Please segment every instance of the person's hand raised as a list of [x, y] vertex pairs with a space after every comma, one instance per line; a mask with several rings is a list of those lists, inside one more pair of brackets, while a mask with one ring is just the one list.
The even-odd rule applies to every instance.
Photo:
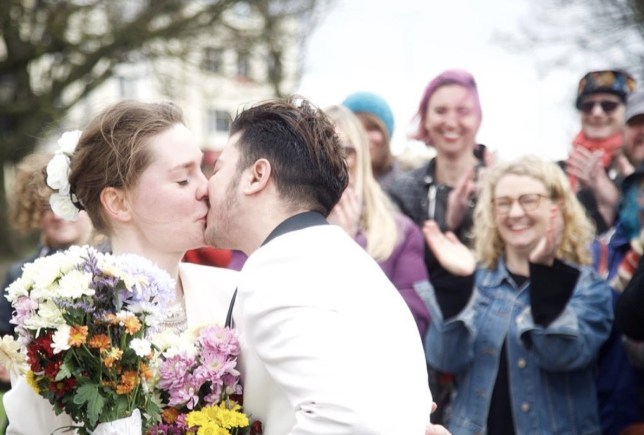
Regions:
[[536, 264], [551, 265], [553, 264], [558, 250], [562, 240], [564, 228], [562, 213], [559, 205], [553, 205], [550, 210], [550, 214], [547, 227], [544, 235], [529, 255], [529, 261]]
[[602, 162], [601, 160], [603, 153], [599, 151], [591, 151], [582, 147], [576, 147], [571, 152], [566, 164], [566, 172], [570, 175], [574, 176], [582, 185], [590, 187], [595, 186], [599, 177], [605, 175], [602, 166]]
[[351, 187], [347, 187], [343, 193], [339, 201], [332, 210], [327, 219], [329, 223], [337, 225], [343, 228], [352, 238], [356, 236], [360, 228], [360, 220], [362, 212], [362, 202], [358, 196]]
[[453, 233], [449, 231], [443, 234], [435, 221], [426, 221], [422, 229], [426, 242], [436, 258], [444, 269], [454, 275], [465, 276], [473, 273], [476, 266], [476, 262], [473, 254], [468, 247], [463, 244]]
[[474, 196], [476, 184], [474, 178], [474, 168], [468, 168], [448, 195], [446, 215], [445, 216], [447, 227], [453, 230], [457, 229], [461, 224], [467, 214], [468, 210], [471, 205], [472, 197]]

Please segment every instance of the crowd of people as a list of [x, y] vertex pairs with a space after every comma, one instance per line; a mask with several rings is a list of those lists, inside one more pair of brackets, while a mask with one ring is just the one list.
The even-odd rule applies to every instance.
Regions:
[[[16, 229], [40, 231], [41, 239], [33, 255], [11, 267], [4, 288], [19, 276], [22, 264], [76, 244], [96, 243], [116, 254], [135, 253], [154, 261], [177, 281], [176, 299], [163, 326], [180, 330], [206, 320], [232, 324], [242, 338], [241, 370], [245, 406], [264, 423], [266, 434], [552, 434], [626, 435], [644, 433], [644, 156], [644, 91], [637, 91], [635, 79], [624, 70], [590, 71], [580, 79], [574, 104], [581, 122], [565, 162], [529, 154], [506, 162], [476, 140], [484, 116], [475, 78], [468, 71], [453, 69], [431, 78], [421, 96], [409, 136], [434, 149], [434, 157], [407, 169], [392, 152], [393, 114], [386, 100], [376, 93], [361, 91], [347, 96], [341, 103], [322, 109], [300, 97], [266, 101], [242, 110], [232, 122], [227, 145], [205, 177], [200, 149], [177, 107], [170, 103], [119, 102], [99, 114], [84, 128], [71, 159], [69, 195], [81, 218], [72, 224], [57, 219], [47, 200], [53, 191], [45, 184], [49, 155], [29, 155], [19, 168], [12, 208]], [[10, 434], [45, 434], [71, 424], [18, 378], [5, 395]], [[12, 307], [0, 298], [2, 334], [12, 334]]]

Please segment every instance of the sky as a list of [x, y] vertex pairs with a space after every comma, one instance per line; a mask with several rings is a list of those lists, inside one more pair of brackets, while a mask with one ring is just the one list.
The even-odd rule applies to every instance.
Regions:
[[336, 0], [335, 5], [314, 31], [307, 41], [304, 73], [298, 92], [322, 107], [340, 103], [348, 95], [357, 91], [370, 91], [379, 94], [389, 102], [394, 113], [395, 125], [392, 147], [396, 154], [408, 146], [421, 148], [425, 145], [407, 139], [406, 134], [425, 87], [432, 78], [446, 69], [459, 68], [470, 71], [477, 81], [483, 113], [482, 125], [476, 140], [495, 150], [500, 159], [509, 159], [525, 153], [535, 153], [555, 159], [566, 157], [571, 139], [579, 129], [579, 117], [573, 105], [578, 81], [588, 69], [545, 68], [535, 60], [535, 54], [529, 48], [518, 54], [500, 45], [494, 36], [499, 34], [518, 35], [520, 24], [532, 18], [529, 0], [453, 0], [447, 1], [427, 0]]

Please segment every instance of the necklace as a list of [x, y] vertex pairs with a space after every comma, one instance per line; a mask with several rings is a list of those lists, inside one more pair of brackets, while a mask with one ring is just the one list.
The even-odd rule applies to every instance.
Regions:
[[187, 328], [187, 316], [185, 306], [185, 302], [184, 298], [180, 298], [182, 299], [167, 308], [165, 318], [161, 324], [161, 330], [170, 329], [177, 333], [184, 332]]

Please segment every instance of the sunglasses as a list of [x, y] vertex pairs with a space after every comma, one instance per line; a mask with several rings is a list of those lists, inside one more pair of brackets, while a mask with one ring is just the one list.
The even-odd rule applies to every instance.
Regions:
[[586, 114], [590, 114], [594, 109], [595, 105], [599, 104], [601, 108], [604, 113], [608, 114], [616, 110], [620, 103], [618, 102], [607, 100], [601, 100], [599, 101], [588, 101], [580, 103], [579, 107], [580, 111]]

